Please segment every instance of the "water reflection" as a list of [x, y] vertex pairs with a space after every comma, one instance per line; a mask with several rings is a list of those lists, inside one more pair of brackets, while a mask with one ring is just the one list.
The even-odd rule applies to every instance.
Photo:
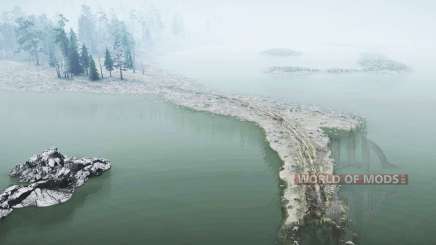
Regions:
[[[388, 159], [382, 148], [373, 141], [368, 138], [365, 130], [345, 134], [332, 136], [331, 145], [332, 154], [336, 164], [335, 169], [336, 173], [341, 174], [372, 174], [400, 172], [399, 167]], [[395, 186], [371, 185], [363, 185], [359, 186], [353, 185], [346, 185], [341, 188], [339, 195], [347, 207], [348, 218], [347, 227], [350, 236], [356, 242], [361, 243], [359, 236], [364, 236], [364, 232], [361, 227], [375, 217], [377, 212], [387, 203], [389, 199], [396, 195], [398, 190]]]
[[5, 115], [0, 132], [0, 143], [6, 146], [0, 154], [1, 175], [0, 180], [6, 186], [7, 170], [19, 159], [26, 159], [29, 153], [38, 151], [54, 144], [69, 155], [102, 156], [111, 160], [115, 164], [110, 172], [90, 181], [77, 192], [68, 203], [44, 209], [30, 209], [17, 210], [0, 225], [0, 244], [57, 244], [61, 243], [92, 244], [119, 244], [121, 240], [134, 244], [275, 244], [281, 220], [277, 170], [281, 164], [280, 160], [264, 141], [263, 131], [253, 124], [211, 114], [195, 112], [168, 104], [154, 98], [129, 96], [60, 93], [47, 95], [26, 93], [6, 94], [0, 93], [0, 114]]
[[336, 164], [335, 167], [336, 171], [346, 170], [349, 169], [354, 170], [358, 169], [366, 171], [362, 173], [374, 173], [373, 170], [384, 170], [396, 168], [398, 167], [389, 161], [381, 147], [371, 140], [367, 138], [365, 131], [358, 131], [343, 135], [332, 136], [331, 147], [332, 153]]
[[[23, 231], [30, 229], [36, 232], [41, 232], [50, 228], [49, 227], [64, 226], [73, 222], [77, 211], [83, 208], [87, 202], [87, 199], [94, 195], [102, 190], [103, 186], [110, 186], [111, 176], [110, 172], [100, 176], [98, 180], [93, 178], [88, 181], [88, 183], [81, 188], [75, 193], [70, 201], [64, 204], [45, 208], [31, 208], [15, 209], [13, 213], [6, 219], [0, 221], [1, 226], [0, 233], [0, 244], [8, 244], [11, 242], [10, 235], [12, 233]], [[29, 236], [31, 234], [22, 234], [24, 240], [32, 240]]]

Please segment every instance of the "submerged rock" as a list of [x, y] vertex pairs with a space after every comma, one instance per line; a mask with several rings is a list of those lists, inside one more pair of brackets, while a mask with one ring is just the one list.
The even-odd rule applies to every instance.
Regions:
[[18, 181], [28, 183], [28, 185], [14, 185], [7, 188], [0, 195], [0, 219], [5, 217], [11, 213], [15, 208], [32, 207], [46, 207], [63, 203], [69, 200], [77, 187], [81, 186], [87, 181], [89, 177], [98, 176], [112, 167], [108, 160], [97, 158], [74, 158], [66, 157], [59, 152], [56, 147], [33, 156], [29, 160], [24, 163], [19, 164], [12, 168], [9, 173], [11, 177], [16, 177]]

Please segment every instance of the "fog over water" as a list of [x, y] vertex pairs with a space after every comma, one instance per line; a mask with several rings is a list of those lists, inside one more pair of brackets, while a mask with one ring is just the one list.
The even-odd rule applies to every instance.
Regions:
[[[265, 96], [297, 103], [314, 104], [360, 115], [366, 118], [368, 125], [368, 137], [377, 144], [389, 160], [399, 167], [393, 171], [409, 174], [410, 185], [398, 187], [370, 187], [364, 190], [354, 186], [345, 187], [344, 196], [350, 199], [350, 215], [354, 220], [353, 227], [360, 235], [361, 244], [435, 244], [436, 239], [432, 233], [436, 224], [436, 196], [430, 195], [436, 187], [434, 180], [436, 154], [433, 149], [436, 144], [436, 115], [433, 110], [436, 105], [436, 72], [434, 68], [436, 63], [436, 2], [429, 0], [406, 1], [402, 0], [377, 0], [355, 1], [337, 0], [319, 1], [309, 0], [305, 1], [277, 0], [273, 1], [239, 0], [162, 0], [158, 1], [128, 0], [92, 0], [74, 1], [52, 0], [17, 0], [0, 2], [0, 13], [19, 5], [26, 13], [45, 13], [51, 16], [61, 13], [71, 19], [70, 25], [74, 27], [83, 3], [89, 5], [95, 10], [115, 13], [122, 18], [128, 19], [133, 8], [138, 14], [155, 13], [161, 17], [165, 31], [174, 27], [175, 23], [184, 31], [176, 38], [165, 35], [153, 47], [156, 51], [154, 56], [141, 57], [146, 61], [173, 72], [184, 75], [221, 92]], [[361, 69], [358, 62], [364, 54], [380, 55], [392, 61], [407, 66], [407, 71], [365, 71], [337, 73], [325, 71], [331, 68], [350, 69]], [[285, 48], [298, 51], [301, 55], [283, 57], [264, 55], [260, 52], [274, 48]], [[319, 69], [319, 72], [280, 72], [272, 74], [265, 71], [273, 67], [285, 67]], [[371, 195], [378, 191], [388, 198], [375, 198]], [[386, 196], [383, 191], [395, 194]]]

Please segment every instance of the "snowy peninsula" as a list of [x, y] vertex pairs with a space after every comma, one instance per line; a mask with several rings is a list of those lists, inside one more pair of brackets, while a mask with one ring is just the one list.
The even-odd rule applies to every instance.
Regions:
[[298, 241], [299, 227], [304, 224], [306, 218], [310, 217], [326, 224], [331, 224], [334, 229], [342, 230], [345, 212], [341, 201], [337, 196], [337, 187], [320, 185], [299, 185], [294, 182], [294, 175], [302, 173], [329, 174], [334, 173], [334, 162], [329, 146], [330, 140], [326, 131], [333, 131], [350, 132], [364, 127], [364, 120], [356, 116], [328, 111], [312, 106], [309, 107], [278, 102], [271, 99], [238, 95], [226, 95], [203, 88], [186, 78], [169, 74], [153, 67], [149, 67], [144, 73], [138, 72], [125, 72], [125, 81], [120, 81], [114, 78], [96, 82], [90, 81], [85, 77], [76, 77], [72, 80], [63, 80], [57, 79], [53, 68], [38, 66], [10, 61], [0, 61], [0, 90], [19, 91], [28, 91], [50, 93], [60, 91], [94, 93], [144, 95], [157, 96], [174, 104], [196, 110], [234, 117], [244, 121], [253, 122], [264, 130], [266, 139], [273, 150], [277, 152], [283, 163], [279, 174], [282, 181], [282, 205], [284, 212], [284, 219], [281, 234], [286, 241]]

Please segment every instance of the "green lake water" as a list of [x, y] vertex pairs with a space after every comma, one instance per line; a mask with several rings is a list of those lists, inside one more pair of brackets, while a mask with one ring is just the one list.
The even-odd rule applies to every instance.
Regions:
[[[405, 186], [344, 186], [341, 196], [349, 205], [352, 228], [359, 234], [359, 245], [391, 245], [436, 244], [436, 176], [436, 152], [434, 148], [436, 144], [436, 95], [436, 73], [434, 67], [436, 60], [433, 54], [417, 53], [412, 47], [392, 52], [391, 58], [397, 59], [411, 66], [410, 72], [401, 73], [301, 74], [281, 74], [273, 75], [264, 72], [271, 66], [284, 65], [303, 66], [321, 68], [354, 66], [361, 52], [366, 50], [345, 46], [324, 46], [322, 53], [310, 49], [304, 50], [301, 57], [267, 57], [259, 54], [257, 50], [241, 50], [212, 47], [181, 52], [159, 58], [158, 62], [168, 70], [186, 75], [207, 86], [228, 93], [268, 96], [293, 103], [314, 104], [340, 111], [355, 113], [366, 118], [367, 122], [368, 138], [377, 144], [390, 163], [395, 164], [396, 169], [383, 169], [377, 158], [367, 162], [368, 168], [364, 169], [353, 166], [346, 168], [336, 168], [340, 173], [354, 173], [366, 170], [366, 173], [404, 173], [409, 175], [409, 184]], [[385, 50], [393, 51], [389, 46]], [[177, 65], [183, 62], [183, 66]], [[346, 157], [343, 162], [347, 163]]]
[[[276, 244], [278, 231], [281, 223], [280, 198], [278, 179], [279, 158], [266, 144], [262, 130], [253, 124], [229, 118], [183, 109], [151, 97], [61, 93], [47, 94], [0, 92], [0, 185], [6, 187], [14, 182], [6, 175], [10, 167], [51, 146], [57, 146], [68, 155], [105, 157], [113, 161], [113, 169], [100, 177], [92, 179], [65, 204], [47, 208], [17, 210], [1, 223], [0, 244], [57, 244], [61, 243], [94, 244]], [[436, 75], [431, 65], [436, 60], [409, 59], [412, 71], [405, 73], [305, 74], [270, 75], [263, 72], [271, 65], [309, 65], [316, 60], [313, 56], [282, 58], [263, 57], [255, 53], [231, 53], [202, 50], [163, 57], [158, 61], [165, 69], [188, 76], [209, 87], [228, 93], [268, 96], [281, 100], [306, 104], [315, 104], [361, 115], [367, 119], [368, 139], [375, 143], [389, 162], [395, 165], [395, 169], [385, 169], [374, 156], [366, 161], [364, 168], [358, 166], [338, 167], [337, 173], [371, 172], [404, 173], [409, 175], [409, 184], [405, 186], [344, 186], [340, 196], [348, 203], [351, 229], [359, 234], [359, 245], [390, 245], [435, 244], [436, 212], [436, 151], [436, 122], [435, 105]], [[345, 138], [341, 160], [343, 164], [354, 163], [346, 157], [352, 148]], [[333, 66], [327, 61], [322, 61], [320, 65]], [[355, 60], [339, 61], [347, 64]]]
[[255, 244], [276, 244], [278, 231], [281, 223], [280, 197], [278, 179], [279, 158], [267, 145], [262, 131], [253, 124], [210, 114], [196, 112], [175, 106], [151, 97], [61, 93], [47, 94], [12, 92], [0, 92], [0, 186], [6, 187], [14, 182], [8, 176], [8, 170], [18, 162], [27, 160], [33, 153], [37, 153], [51, 146], [57, 146], [64, 153], [71, 156], [95, 156], [110, 159], [113, 163], [113, 168], [102, 176], [90, 179], [66, 204], [45, 208], [29, 208], [17, 210], [0, 222], [0, 245], [42, 244], [154, 244], [165, 245], [184, 244], [188, 245]]

